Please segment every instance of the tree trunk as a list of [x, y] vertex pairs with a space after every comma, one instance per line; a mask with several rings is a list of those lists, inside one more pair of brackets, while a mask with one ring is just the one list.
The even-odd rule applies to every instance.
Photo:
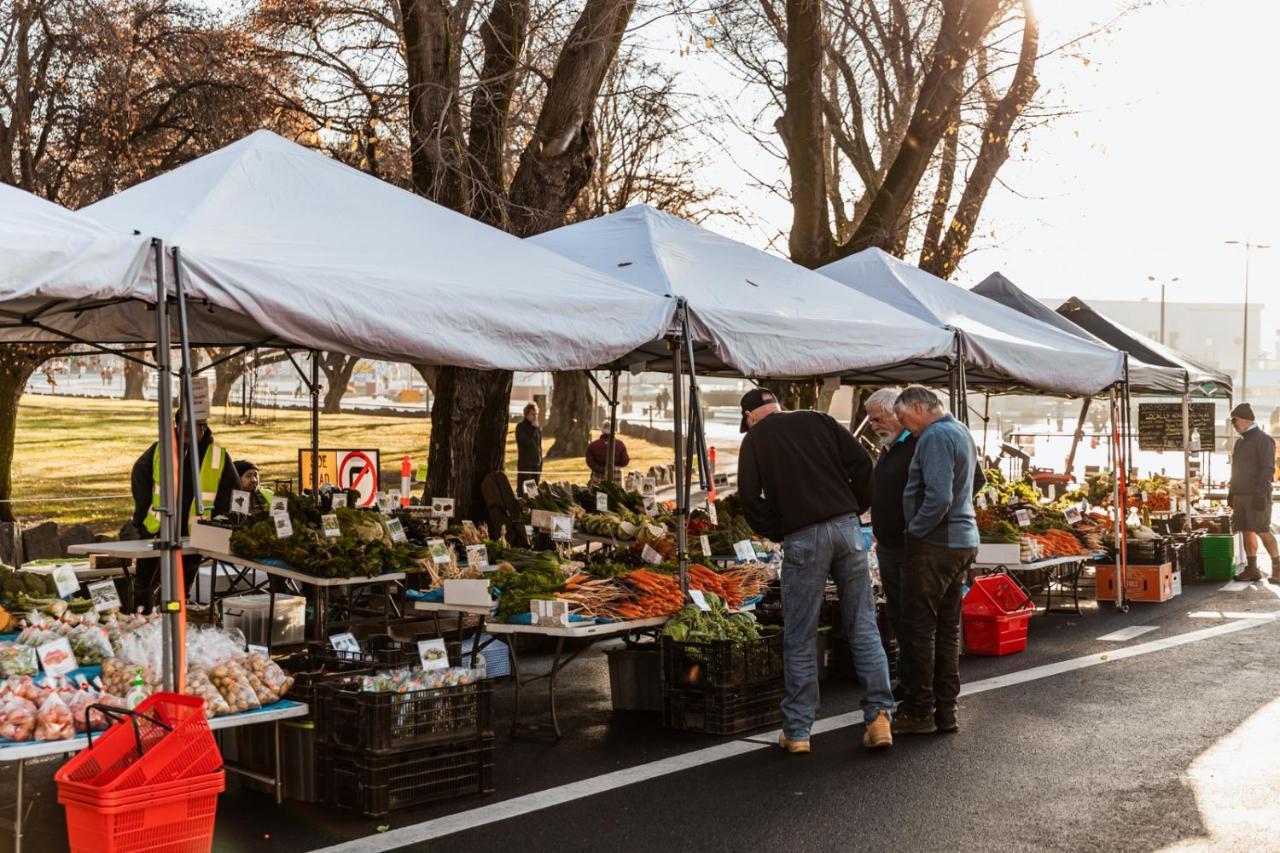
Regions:
[[15, 522], [12, 506], [8, 501], [12, 499], [12, 465], [18, 408], [18, 403], [32, 374], [43, 361], [57, 352], [59, 347], [22, 347], [22, 352], [12, 351], [0, 353], [0, 522]]
[[811, 380], [766, 380], [760, 384], [772, 392], [784, 410], [793, 411], [817, 408], [819, 401], [819, 391], [821, 383]]
[[146, 368], [133, 361], [126, 360], [124, 364], [124, 400], [141, 400], [145, 399], [144, 391], [146, 375]]
[[523, 152], [510, 189], [511, 231], [521, 237], [530, 236], [562, 225], [567, 211], [591, 177], [595, 158], [594, 108], [609, 66], [613, 62], [636, 0], [588, 0], [560, 54], [541, 109], [533, 138]]
[[936, 260], [953, 188], [958, 159], [958, 143], [960, 119], [958, 106], [951, 123], [944, 134], [943, 150], [939, 171], [938, 180], [928, 218], [921, 250], [919, 267], [932, 272], [931, 266]]
[[1008, 158], [1008, 144], [1013, 123], [1039, 88], [1034, 69], [1038, 53], [1039, 27], [1029, 1], [1024, 0], [1024, 26], [1019, 61], [1009, 88], [990, 116], [984, 131], [980, 149], [950, 225], [935, 256], [928, 265], [922, 264], [925, 269], [946, 279], [953, 273], [966, 252], [982, 206], [998, 171]]
[[786, 37], [787, 71], [784, 113], [776, 126], [787, 150], [793, 211], [793, 221], [789, 239], [789, 250], [792, 262], [812, 268], [822, 264], [830, 249], [831, 239], [828, 215], [823, 140], [822, 87], [824, 46], [822, 21], [823, 5], [819, 0], [786, 0]]
[[964, 73], [973, 52], [986, 32], [1000, 0], [950, 0], [943, 3], [944, 9], [938, 35], [904, 141], [870, 203], [866, 213], [849, 241], [835, 250], [835, 260], [871, 247], [877, 247], [900, 257], [905, 247], [899, 244], [903, 217], [912, 204], [917, 189], [964, 93]]
[[479, 522], [486, 520], [487, 514], [480, 487], [483, 477], [505, 468], [505, 452], [509, 422], [509, 405], [513, 376], [510, 371], [480, 371], [461, 368], [442, 368], [438, 371], [435, 397], [431, 412], [432, 428], [429, 447], [428, 476], [424, 497], [454, 497], [458, 516]]
[[214, 366], [215, 379], [211, 404], [215, 406], [227, 406], [231, 390], [237, 380], [244, 375], [244, 356], [239, 356], [220, 362]]
[[469, 145], [471, 166], [475, 179], [472, 216], [500, 228], [508, 228], [505, 176], [509, 116], [518, 76], [520, 58], [525, 45], [530, 8], [529, 0], [496, 0], [481, 30], [481, 37], [484, 48], [484, 61], [475, 93], [472, 99]]
[[453, 32], [449, 5], [441, 0], [399, 0], [400, 5], [407, 76], [411, 144], [410, 149], [412, 180], [415, 191], [439, 204], [466, 213], [463, 188], [461, 142], [458, 135], [459, 127], [456, 79], [457, 70], [453, 62], [455, 40], [461, 43], [461, 34]]
[[553, 439], [554, 443], [546, 454], [546, 459], [563, 458], [583, 458], [590, 438], [591, 387], [585, 371], [553, 372], [553, 385], [549, 412], [544, 428], [544, 437]]
[[327, 414], [337, 414], [341, 412], [341, 402], [349, 386], [352, 374], [359, 361], [357, 357], [350, 357], [340, 353], [324, 353], [321, 358], [320, 365], [327, 386], [323, 396], [322, 411]]

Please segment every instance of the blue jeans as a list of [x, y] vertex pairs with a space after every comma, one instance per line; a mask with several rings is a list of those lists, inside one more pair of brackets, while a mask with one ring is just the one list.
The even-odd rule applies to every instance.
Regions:
[[856, 515], [838, 517], [797, 530], [785, 538], [781, 581], [784, 627], [785, 696], [782, 705], [785, 735], [792, 739], [807, 739], [819, 704], [816, 640], [821, 605], [828, 576], [834, 578], [839, 591], [845, 633], [850, 643], [856, 674], [867, 688], [862, 703], [865, 721], [870, 722], [883, 710], [892, 713], [894, 706], [887, 663], [878, 628], [861, 528]]

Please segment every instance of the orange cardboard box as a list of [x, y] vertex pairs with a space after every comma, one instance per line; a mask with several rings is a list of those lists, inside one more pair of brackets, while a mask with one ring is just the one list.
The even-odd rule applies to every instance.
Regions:
[[[1173, 571], [1171, 562], [1159, 565], [1129, 565], [1126, 569], [1126, 598], [1133, 601], [1163, 602], [1174, 597]], [[1116, 568], [1114, 564], [1103, 564], [1097, 566], [1096, 572], [1097, 586], [1097, 600], [1116, 600]]]

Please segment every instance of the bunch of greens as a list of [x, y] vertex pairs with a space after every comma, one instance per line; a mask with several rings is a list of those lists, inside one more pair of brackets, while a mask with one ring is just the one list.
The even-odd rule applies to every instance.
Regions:
[[546, 554], [543, 559], [529, 562], [519, 570], [506, 570], [494, 572], [490, 579], [490, 592], [498, 601], [497, 616], [500, 621], [506, 621], [515, 616], [529, 612], [529, 604], [532, 600], [553, 598], [555, 593], [563, 587], [565, 579], [553, 554]]
[[319, 577], [332, 578], [367, 577], [409, 569], [419, 565], [426, 556], [421, 549], [391, 542], [378, 516], [374, 513], [344, 508], [336, 510], [341, 536], [327, 538], [319, 527], [321, 511], [308, 501], [289, 495], [289, 511], [294, 533], [286, 538], [277, 537], [275, 524], [269, 514], [257, 513], [231, 534], [231, 546], [234, 554], [250, 559], [277, 559], [296, 570]]
[[695, 605], [685, 605], [664, 627], [664, 635], [678, 642], [709, 642], [717, 640], [727, 640], [735, 642], [745, 642], [761, 639], [755, 618], [750, 613], [730, 612], [723, 599], [713, 593], [703, 593], [710, 609], [705, 611]]

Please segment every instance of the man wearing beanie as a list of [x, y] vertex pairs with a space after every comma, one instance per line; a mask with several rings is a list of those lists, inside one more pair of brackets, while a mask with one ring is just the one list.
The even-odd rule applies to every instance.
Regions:
[[1232, 453], [1229, 501], [1232, 511], [1232, 530], [1242, 534], [1247, 562], [1246, 571], [1236, 577], [1239, 581], [1251, 582], [1263, 579], [1257, 564], [1258, 538], [1262, 539], [1271, 560], [1271, 583], [1280, 585], [1280, 549], [1271, 530], [1271, 489], [1275, 466], [1275, 440], [1264, 432], [1256, 422], [1254, 411], [1248, 403], [1241, 403], [1231, 411], [1231, 424], [1239, 436]]

